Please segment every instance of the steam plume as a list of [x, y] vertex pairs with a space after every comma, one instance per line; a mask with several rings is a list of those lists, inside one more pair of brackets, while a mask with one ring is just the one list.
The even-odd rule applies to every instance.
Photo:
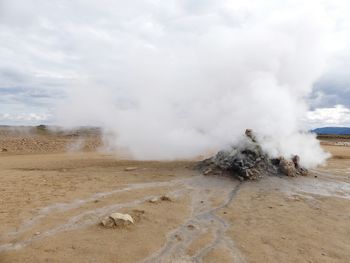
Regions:
[[[149, 15], [138, 16], [139, 9], [125, 9], [126, 15], [113, 23], [117, 28], [114, 35], [104, 35], [100, 31], [99, 42], [88, 41], [89, 48], [82, 51], [87, 61], [83, 76], [71, 86], [68, 99], [58, 107], [56, 114], [58, 122], [67, 125], [93, 124], [102, 126], [107, 134], [108, 143], [116, 149], [128, 150], [133, 157], [140, 159], [161, 159], [188, 158], [224, 147], [229, 144], [237, 142], [246, 128], [250, 128], [260, 134], [264, 149], [272, 155], [284, 155], [299, 154], [304, 166], [311, 167], [323, 162], [327, 156], [321, 149], [313, 135], [301, 132], [305, 129], [300, 121], [308, 109], [304, 98], [311, 92], [313, 83], [320, 77], [326, 64], [327, 54], [324, 44], [332, 25], [322, 6], [311, 0], [309, 6], [304, 2], [292, 1], [284, 6], [279, 5], [277, 0], [275, 10], [263, 8], [264, 4], [260, 0], [255, 3], [259, 8], [245, 5], [243, 0], [231, 5], [229, 1], [215, 1], [215, 5], [203, 2], [203, 8], [186, 6], [184, 1], [171, 1], [172, 9], [156, 1], [145, 1]], [[89, 51], [99, 55], [90, 58]]]

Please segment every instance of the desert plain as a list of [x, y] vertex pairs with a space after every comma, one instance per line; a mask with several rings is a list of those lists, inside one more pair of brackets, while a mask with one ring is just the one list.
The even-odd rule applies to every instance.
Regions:
[[[323, 138], [322, 147], [333, 155], [324, 166], [311, 170], [309, 176], [292, 178], [267, 176], [258, 181], [241, 182], [228, 176], [211, 175], [205, 176], [194, 168], [198, 160], [154, 161], [135, 161], [122, 154], [105, 151], [98, 130], [67, 132], [52, 132], [43, 127], [0, 127], [0, 262], [209, 262], [350, 262], [350, 148], [346, 138]], [[102, 219], [114, 212], [131, 214], [135, 222], [121, 227], [105, 228], [100, 223]]]

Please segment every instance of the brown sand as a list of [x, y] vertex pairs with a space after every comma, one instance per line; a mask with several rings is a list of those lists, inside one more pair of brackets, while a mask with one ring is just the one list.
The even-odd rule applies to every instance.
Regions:
[[[9, 150], [0, 153], [0, 262], [239, 262], [350, 262], [350, 147], [328, 145], [324, 146], [336, 156], [328, 161], [327, 166], [315, 169], [309, 177], [289, 178], [268, 177], [258, 182], [240, 183], [231, 178], [207, 176], [202, 176], [192, 169], [193, 162], [180, 161], [174, 162], [143, 162], [119, 160], [112, 155], [95, 152], [102, 144], [95, 134], [83, 138], [91, 146], [76, 148], [68, 153], [64, 153], [79, 137], [44, 133], [34, 135], [0, 131], [0, 147]], [[135, 224], [119, 228], [107, 229], [98, 224], [100, 219], [113, 212], [129, 213], [135, 220]], [[164, 195], [170, 197], [171, 201], [148, 202], [150, 198]], [[44, 142], [46, 147], [37, 146]], [[137, 169], [124, 169], [130, 167]]]

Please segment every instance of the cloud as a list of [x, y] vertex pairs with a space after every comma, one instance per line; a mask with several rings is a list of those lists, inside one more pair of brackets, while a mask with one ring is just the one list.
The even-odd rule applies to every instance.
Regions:
[[34, 123], [39, 124], [49, 119], [50, 116], [45, 114], [27, 113], [20, 114], [16, 114], [2, 113], [4, 114], [0, 114], [0, 123], [5, 124], [22, 124], [20, 125], [30, 124]]
[[350, 80], [349, 78], [349, 82], [341, 83], [334, 78], [330, 81], [324, 81], [314, 89], [309, 99], [311, 109], [332, 107], [339, 104], [341, 105], [345, 105], [346, 107], [350, 107]]
[[350, 110], [349, 108], [344, 106], [345, 105], [335, 105], [337, 106], [326, 108], [319, 108], [314, 110], [307, 113], [307, 123], [313, 128], [327, 126], [350, 126]]
[[323, 74], [320, 78], [314, 85], [313, 92], [310, 97], [310, 104], [313, 108], [324, 107], [331, 107], [338, 104], [345, 105], [346, 107], [350, 107], [350, 77], [349, 73], [350, 63], [350, 46], [338, 51], [332, 56], [329, 59], [327, 68]]
[[350, 107], [350, 76], [349, 72], [350, 62], [350, 20], [348, 15], [350, 11], [350, 2], [346, 1], [323, 1], [329, 13], [333, 20], [334, 26], [334, 30], [331, 36], [327, 39], [328, 47], [330, 54], [327, 61], [327, 67], [319, 79], [314, 86], [313, 93], [310, 97], [310, 101], [309, 102], [312, 108], [328, 108], [333, 107], [338, 104], [345, 105], [346, 107]]
[[[64, 99], [65, 95], [75, 86], [93, 82], [96, 88], [114, 85], [113, 89], [118, 89], [118, 98], [122, 97], [126, 77], [132, 70], [125, 59], [141, 52], [148, 55], [139, 58], [145, 60], [153, 56], [151, 52], [170, 55], [172, 49], [178, 44], [188, 45], [194, 48], [202, 41], [208, 41], [207, 45], [214, 45], [215, 41], [203, 37], [217, 30], [217, 34], [231, 34], [234, 28], [250, 28], [254, 25], [272, 23], [283, 15], [287, 20], [305, 14], [310, 10], [314, 10], [313, 14], [309, 15], [309, 19], [335, 27], [334, 33], [324, 41], [332, 55], [327, 64], [328, 69], [324, 71], [321, 79], [315, 87], [315, 91], [310, 100], [311, 107], [328, 107], [338, 104], [347, 105], [349, 93], [347, 65], [350, 52], [348, 43], [350, 38], [348, 13], [350, 4], [346, 1], [304, 1], [271, 1], [267, 4], [261, 0], [249, 1], [201, 1], [200, 5], [197, 1], [160, 1], [148, 0], [128, 2], [122, 1], [92, 0], [80, 1], [59, 1], [29, 0], [24, 2], [19, 0], [2, 0], [0, 8], [0, 87], [8, 87], [45, 90], [46, 94], [55, 98], [60, 94], [58, 100]], [[261, 29], [261, 46], [269, 44], [266, 38], [265, 32]], [[48, 99], [48, 103], [41, 108], [53, 108], [57, 101]], [[31, 98], [22, 102], [30, 103]], [[191, 53], [182, 55], [191, 57]], [[308, 60], [306, 56], [304, 62]]]

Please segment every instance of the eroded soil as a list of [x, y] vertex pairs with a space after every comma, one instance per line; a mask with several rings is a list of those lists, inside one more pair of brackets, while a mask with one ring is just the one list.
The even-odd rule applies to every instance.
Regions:
[[[16, 139], [11, 136], [11, 151], [0, 153], [0, 262], [350, 262], [350, 147], [329, 145], [323, 146], [334, 154], [326, 166], [313, 170], [309, 177], [288, 178], [268, 177], [256, 182], [241, 183], [229, 177], [203, 176], [193, 169], [194, 161], [158, 162], [142, 162], [121, 160], [114, 155], [82, 150], [63, 152], [66, 146], [43, 148], [31, 148], [29, 138], [20, 152], [16, 152]], [[124, 227], [107, 229], [99, 225], [101, 218], [113, 212], [124, 212], [134, 216], [135, 224]], [[152, 197], [169, 196], [172, 201], [149, 202]], [[50, 136], [51, 145], [56, 145], [52, 140], [63, 139]], [[127, 172], [127, 167], [137, 167]], [[17, 138], [21, 146], [23, 141]]]

